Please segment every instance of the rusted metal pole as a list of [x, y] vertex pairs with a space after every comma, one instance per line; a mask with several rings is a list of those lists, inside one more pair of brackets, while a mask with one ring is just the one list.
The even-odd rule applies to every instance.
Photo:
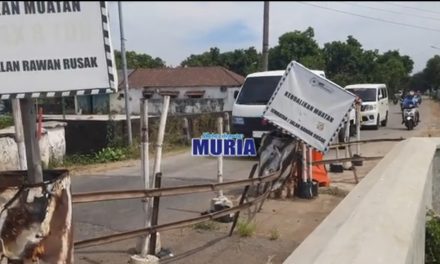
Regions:
[[[359, 180], [358, 178], [356, 166], [353, 165], [355, 164], [351, 164], [351, 168], [353, 171], [353, 173], [356, 185], [358, 182], [359, 184]], [[352, 158], [353, 158], [351, 147], [349, 145], [348, 149], [349, 153], [349, 157]]]
[[[235, 213], [233, 221], [229, 234], [229, 236], [232, 236], [234, 230], [238, 220], [240, 213], [240, 211], [239, 211]], [[246, 185], [244, 189], [240, 198], [239, 205], [242, 205], [247, 197], [247, 194], [250, 187], [250, 185]], [[258, 164], [254, 164], [254, 165], [251, 170], [248, 178], [251, 179], [253, 178], [256, 170], [258, 166]]]
[[117, 200], [132, 199], [160, 196], [173, 196], [187, 194], [216, 191], [220, 189], [229, 189], [249, 185], [254, 185], [269, 182], [274, 180], [279, 176], [279, 172], [276, 172], [269, 175], [251, 179], [245, 179], [236, 181], [226, 182], [219, 184], [204, 184], [163, 188], [159, 189], [137, 190], [107, 191], [102, 192], [80, 193], [72, 195], [73, 203], [82, 203]]
[[332, 144], [328, 147], [331, 149], [332, 148], [336, 148], [340, 146], [344, 146], [349, 145], [361, 143], [372, 143], [383, 142], [387, 142], [402, 141], [406, 139], [402, 137], [398, 138], [389, 138], [375, 139], [361, 140], [357, 141], [353, 141], [346, 143], [340, 143]]
[[347, 158], [333, 159], [317, 161], [312, 162], [312, 165], [327, 164], [328, 164], [336, 162], [355, 161], [365, 161], [378, 160], [383, 158], [383, 156], [374, 156], [372, 157], [359, 157]]
[[[159, 208], [160, 197], [154, 197], [152, 214], [151, 223], [152, 226], [157, 226], [158, 222]], [[155, 255], [156, 250], [157, 232], [153, 231], [150, 236], [149, 250], [149, 254], [154, 255]], [[162, 173], [158, 173], [155, 177], [155, 188], [160, 188], [161, 186]]]

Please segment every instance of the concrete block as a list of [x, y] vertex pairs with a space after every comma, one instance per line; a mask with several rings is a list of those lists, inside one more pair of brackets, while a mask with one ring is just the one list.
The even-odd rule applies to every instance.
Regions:
[[145, 258], [141, 256], [137, 255], [134, 255], [130, 257], [130, 259], [129, 263], [132, 264], [159, 264], [159, 258], [158, 258], [155, 256], [151, 255], [147, 255]]

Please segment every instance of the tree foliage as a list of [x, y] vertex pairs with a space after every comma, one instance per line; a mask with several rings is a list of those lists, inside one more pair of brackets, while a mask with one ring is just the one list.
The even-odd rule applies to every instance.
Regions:
[[[269, 70], [284, 70], [293, 59], [311, 69], [324, 70], [329, 79], [342, 86], [357, 83], [386, 83], [391, 94], [399, 90], [406, 89], [424, 90], [430, 87], [438, 89], [440, 85], [440, 56], [435, 56], [429, 60], [424, 71], [410, 76], [414, 66], [414, 62], [409, 56], [401, 54], [398, 50], [390, 50], [382, 53], [377, 50], [366, 50], [354, 36], [347, 36], [346, 41], [332, 41], [324, 44], [321, 48], [315, 39], [314, 29], [310, 27], [302, 31], [296, 30], [291, 32], [287, 32], [280, 36], [276, 45], [269, 49]], [[182, 62], [180, 66], [222, 66], [232, 71], [245, 76], [250, 73], [261, 70], [262, 55], [253, 47], [225, 52], [220, 52], [219, 48], [213, 47], [208, 51], [198, 54], [192, 54]]]
[[318, 68], [322, 69], [324, 65], [324, 62], [321, 51], [317, 43], [314, 39], [314, 29], [310, 27], [302, 32], [300, 31], [288, 32], [279, 37], [278, 45], [269, 50], [269, 69], [274, 70], [285, 69], [289, 63], [293, 60], [297, 61], [307, 67], [312, 68]]
[[181, 63], [181, 66], [188, 66], [192, 67], [199, 66], [222, 66], [238, 74], [245, 76], [250, 73], [258, 71], [260, 66], [261, 56], [254, 47], [250, 47], [247, 49], [237, 49], [233, 51], [221, 53], [219, 48], [215, 47], [214, 48], [210, 48], [210, 50], [198, 55], [191, 55]]
[[[147, 54], [141, 53], [137, 53], [134, 51], [127, 51], [126, 53], [127, 67], [129, 69], [146, 68], [158, 68], [165, 67], [165, 61], [158, 57], [154, 58], [151, 56]], [[115, 50], [114, 55], [115, 53], [115, 57], [116, 65], [117, 69], [122, 69], [122, 59], [121, 52], [117, 50]]]
[[424, 74], [426, 78], [426, 80], [431, 86], [433, 88], [436, 90], [440, 88], [440, 56], [436, 54], [433, 58], [429, 59], [424, 70]]

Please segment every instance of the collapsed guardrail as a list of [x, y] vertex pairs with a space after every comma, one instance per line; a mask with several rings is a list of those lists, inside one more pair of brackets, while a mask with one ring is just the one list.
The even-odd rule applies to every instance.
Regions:
[[[245, 187], [239, 203], [237, 206], [219, 211], [208, 213], [202, 216], [160, 225], [154, 225], [150, 227], [84, 240], [74, 242], [74, 247], [78, 249], [100, 245], [134, 238], [143, 235], [151, 235], [161, 231], [165, 231], [180, 228], [215, 219], [220, 218], [229, 214], [235, 213], [234, 220], [229, 235], [232, 235], [235, 226], [240, 212], [260, 203], [262, 204], [270, 192], [270, 188], [268, 188], [260, 195], [248, 202], [244, 202], [247, 197], [247, 192], [251, 186], [259, 186], [265, 183], [272, 183], [279, 179], [280, 175], [279, 171], [266, 176], [253, 178], [258, 164], [254, 164], [248, 179], [212, 184], [202, 184], [149, 189], [110, 191], [95, 192], [72, 194], [72, 203], [80, 204], [85, 203], [132, 199], [140, 199], [181, 195], [206, 192], [213, 192], [240, 187]], [[382, 155], [373, 157], [355, 157], [325, 160], [312, 162], [312, 165], [323, 164], [329, 164], [334, 162], [351, 161], [364, 161], [383, 159]], [[331, 145], [331, 147], [348, 146], [352, 144], [381, 142], [384, 141], [400, 141], [404, 138], [397, 138], [395, 139], [379, 139], [356, 141], [345, 143]]]
[[[152, 235], [158, 232], [184, 227], [210, 220], [216, 219], [234, 213], [234, 220], [229, 235], [232, 235], [234, 229], [240, 212], [260, 203], [264, 202], [270, 192], [270, 188], [266, 188], [264, 192], [249, 202], [244, 202], [247, 197], [247, 192], [251, 186], [258, 186], [264, 183], [274, 183], [280, 176], [280, 172], [275, 172], [269, 175], [257, 178], [253, 178], [258, 164], [254, 164], [248, 179], [214, 184], [206, 184], [183, 186], [141, 190], [114, 191], [85, 193], [76, 194], [72, 195], [72, 203], [83, 203], [131, 199], [148, 198], [166, 196], [173, 196], [187, 194], [216, 191], [220, 189], [228, 189], [245, 186], [245, 187], [238, 205], [230, 208], [206, 214], [202, 216], [194, 218], [173, 222], [161, 225], [155, 225], [146, 228], [105, 236], [74, 242], [74, 247], [77, 249], [115, 242], [129, 239], [144, 235]], [[150, 243], [151, 246], [156, 243]], [[154, 253], [154, 250], [149, 251]]]

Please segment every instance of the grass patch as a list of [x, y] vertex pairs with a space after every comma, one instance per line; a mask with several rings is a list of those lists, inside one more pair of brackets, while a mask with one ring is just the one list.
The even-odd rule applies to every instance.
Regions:
[[270, 232], [270, 234], [269, 239], [271, 240], [275, 240], [279, 239], [280, 235], [280, 234], [277, 228], [275, 227], [273, 227]]
[[240, 220], [237, 224], [237, 228], [238, 232], [241, 237], [250, 237], [255, 234], [256, 228], [256, 224], [254, 223]]
[[8, 115], [0, 115], [0, 129], [3, 129], [14, 125], [14, 121], [12, 116]]
[[126, 160], [133, 159], [139, 159], [140, 155], [139, 145], [134, 144], [133, 147], [108, 147], [104, 148], [97, 152], [93, 154], [79, 154], [69, 155], [64, 158], [64, 161], [60, 162], [50, 161], [48, 168], [52, 169], [60, 167], [69, 167], [81, 165], [86, 165], [106, 163]]
[[220, 228], [218, 223], [217, 223], [213, 221], [206, 221], [204, 222], [198, 223], [193, 226], [194, 229], [199, 230], [208, 230], [206, 231], [218, 230]]
[[425, 264], [440, 264], [440, 215], [436, 215], [434, 212], [430, 211], [427, 216], [425, 242]]

